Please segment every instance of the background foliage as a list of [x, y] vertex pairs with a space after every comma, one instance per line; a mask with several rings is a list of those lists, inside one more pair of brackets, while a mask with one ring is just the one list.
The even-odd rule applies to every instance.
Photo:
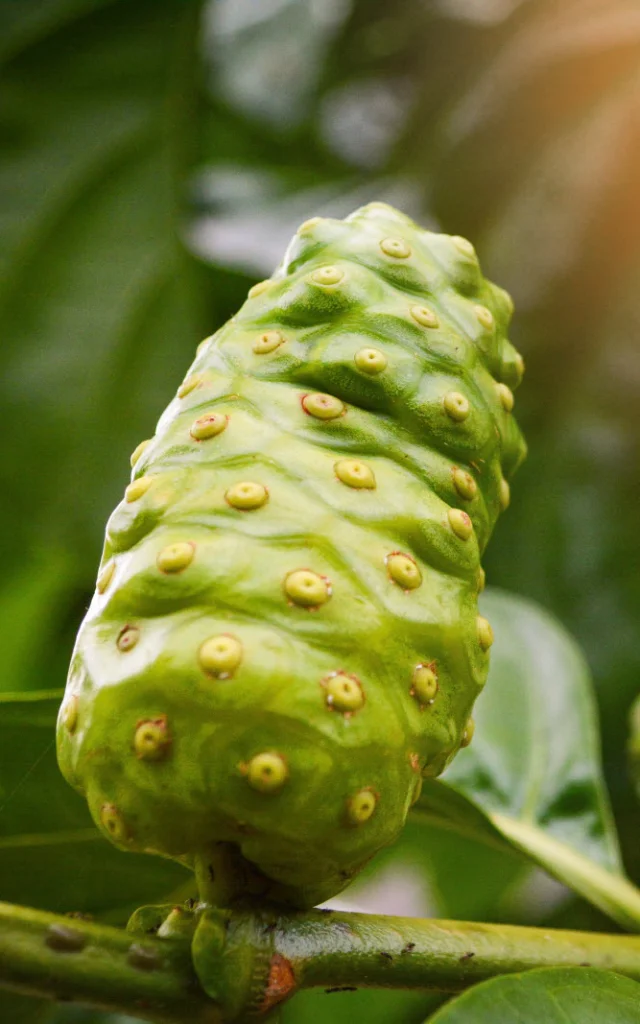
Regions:
[[[5, 540], [0, 595], [0, 643], [4, 654], [0, 691], [42, 691], [62, 687], [75, 631], [93, 588], [104, 523], [128, 480], [128, 452], [149, 433], [190, 361], [195, 344], [237, 309], [252, 281], [269, 273], [298, 222], [311, 215], [341, 215], [371, 198], [390, 200], [430, 225], [474, 239], [486, 273], [513, 292], [518, 312], [512, 334], [529, 367], [517, 408], [531, 451], [486, 558], [489, 582], [542, 602], [579, 638], [594, 674], [603, 727], [604, 763], [627, 869], [638, 881], [637, 812], [625, 764], [626, 716], [640, 679], [637, 485], [640, 450], [640, 241], [640, 10], [632, 0], [395, 0], [216, 0], [0, 0], [0, 305], [3, 327], [0, 385], [0, 533]], [[525, 877], [516, 859], [436, 829], [413, 829], [351, 899], [382, 910], [614, 927], [538, 875]], [[128, 905], [128, 868], [117, 854], [79, 836], [72, 860], [73, 895], [57, 887], [52, 909], [85, 909], [84, 883], [109, 869], [118, 897], [92, 903], [93, 913]], [[51, 879], [37, 863], [0, 850], [0, 886], [4, 897], [51, 907]], [[429, 1007], [423, 996], [358, 995], [369, 1020], [420, 1021]], [[149, 898], [161, 898], [183, 883], [183, 874], [159, 863], [149, 878]], [[289, 1024], [323, 1019], [316, 996], [307, 993], [286, 1011]], [[39, 748], [25, 755], [24, 772], [35, 772], [49, 742], [43, 733]], [[354, 1014], [347, 996], [333, 995], [332, 1014]], [[467, 869], [472, 863], [486, 881], [481, 893]], [[58, 1019], [88, 1020], [89, 1016], [58, 1010]], [[33, 1004], [24, 1004], [25, 1020], [35, 1020]], [[8, 795], [0, 789], [0, 823]], [[6, 1019], [20, 1020], [16, 1001]]]

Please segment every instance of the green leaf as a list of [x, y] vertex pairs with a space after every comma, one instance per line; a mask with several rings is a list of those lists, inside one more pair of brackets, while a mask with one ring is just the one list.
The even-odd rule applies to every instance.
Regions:
[[449, 1003], [429, 1019], [429, 1024], [494, 1024], [498, 1020], [511, 1024], [603, 1024], [637, 1024], [640, 1019], [640, 984], [615, 973], [586, 968], [547, 968], [528, 971], [520, 974], [504, 975], [479, 984]]
[[42, 672], [46, 673], [45, 678], [51, 678], [52, 666], [52, 647], [54, 650], [61, 618], [67, 610], [69, 594], [78, 586], [79, 570], [71, 554], [56, 547], [52, 547], [34, 553], [26, 563], [11, 574], [5, 586], [0, 589], [0, 644], [3, 650], [2, 671], [0, 678], [0, 691], [11, 692], [32, 688], [42, 688]]
[[126, 484], [128, 453], [150, 430], [204, 329], [202, 301], [195, 270], [178, 243], [184, 176], [192, 160], [196, 126], [195, 55], [200, 4], [194, 0], [142, 1], [131, 4], [117, 0], [20, 0], [4, 19], [0, 55], [0, 188], [5, 198], [0, 209], [0, 307], [3, 324], [0, 431], [12, 440], [0, 454], [0, 486], [12, 499], [1, 504], [0, 531], [10, 539], [3, 568], [20, 565], [35, 541], [72, 550], [91, 576], [98, 554], [99, 532], [118, 490]]
[[460, 753], [446, 774], [446, 782], [428, 782], [415, 812], [426, 820], [499, 846], [509, 843], [627, 927], [640, 928], [640, 894], [622, 875], [615, 832], [601, 776], [596, 715], [586, 665], [574, 641], [547, 613], [526, 600], [496, 591], [485, 594], [481, 608], [493, 625], [496, 636], [488, 684], [476, 707], [476, 731], [472, 745]]
[[53, 1004], [48, 1001], [38, 1000], [2, 989], [0, 993], [0, 1019], [11, 1024], [42, 1024], [50, 1020], [55, 1008]]
[[23, 695], [0, 695], [0, 900], [34, 906], [55, 912], [112, 913], [122, 918], [135, 906], [168, 898], [177, 890], [176, 899], [186, 898], [190, 875], [177, 864], [158, 857], [121, 853], [102, 837], [92, 823], [84, 800], [70, 788], [59, 773], [55, 755], [55, 723], [61, 696], [57, 691]]
[[356, 992], [342, 992], [338, 989], [334, 991], [310, 990], [301, 992], [283, 1006], [281, 1013], [282, 1024], [326, 1024], [330, 1020], [332, 1024], [351, 1024], [355, 1020], [365, 1021], [369, 1024], [416, 1024], [435, 1006], [439, 1004], [441, 998], [426, 993], [361, 989]]

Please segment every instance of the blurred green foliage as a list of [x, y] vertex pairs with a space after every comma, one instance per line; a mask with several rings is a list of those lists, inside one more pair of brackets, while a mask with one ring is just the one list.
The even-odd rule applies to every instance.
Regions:
[[[640, 198], [640, 13], [635, 0], [400, 0], [217, 0], [0, 0], [0, 308], [2, 315], [0, 394], [0, 534], [5, 541], [0, 599], [0, 641], [4, 655], [0, 692], [62, 687], [75, 631], [92, 591], [105, 521], [128, 480], [128, 453], [149, 433], [191, 358], [196, 342], [235, 311], [253, 280], [270, 272], [297, 223], [314, 214], [341, 216], [368, 198], [388, 199], [429, 225], [472, 237], [487, 274], [512, 292], [517, 306], [513, 337], [529, 368], [517, 405], [531, 454], [513, 486], [513, 503], [488, 550], [489, 581], [541, 601], [579, 638], [594, 673], [603, 725], [605, 766], [627, 869], [640, 879], [636, 807], [625, 761], [627, 714], [640, 679], [640, 533], [637, 526], [640, 453]], [[426, 865], [450, 864], [454, 882], [440, 876], [438, 910], [468, 917], [484, 911], [472, 887], [455, 884], [469, 857], [486, 857], [487, 892], [506, 894], [516, 875], [496, 856], [434, 832]], [[593, 911], [575, 907], [555, 913], [555, 925], [579, 913], [583, 926], [608, 926]], [[307, 996], [295, 1024], [322, 1018]], [[349, 999], [335, 995], [335, 1017], [354, 1015]], [[410, 835], [396, 856], [401, 867], [414, 849]], [[419, 1008], [409, 1000], [405, 1020], [420, 1021]], [[373, 999], [369, 1021], [388, 1013]]]

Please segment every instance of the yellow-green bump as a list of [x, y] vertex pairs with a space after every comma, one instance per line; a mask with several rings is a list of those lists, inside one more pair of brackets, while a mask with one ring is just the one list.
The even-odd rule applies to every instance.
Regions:
[[190, 565], [194, 557], [195, 551], [195, 544], [192, 542], [177, 542], [162, 549], [157, 556], [156, 563], [161, 572], [169, 574], [181, 572]]
[[453, 467], [452, 472], [453, 484], [458, 494], [463, 498], [467, 500], [471, 500], [477, 495], [477, 485], [475, 479], [468, 472], [463, 470], [458, 467]]
[[166, 715], [162, 715], [152, 719], [138, 721], [134, 734], [133, 745], [137, 757], [143, 760], [159, 760], [166, 756], [171, 745], [171, 738], [168, 728]]
[[132, 453], [130, 457], [130, 464], [133, 468], [139, 460], [145, 450], [149, 445], [151, 443], [151, 439], [146, 439], [139, 443]]
[[194, 440], [199, 441], [207, 440], [220, 434], [226, 429], [228, 422], [228, 416], [217, 413], [207, 413], [195, 420], [190, 429], [190, 434]]
[[253, 757], [242, 769], [251, 788], [262, 793], [276, 793], [282, 788], [288, 777], [288, 769], [285, 759], [279, 754], [275, 752], [263, 752]]
[[411, 695], [414, 696], [420, 705], [425, 706], [431, 705], [434, 701], [439, 688], [436, 664], [432, 662], [428, 664], [418, 664], [414, 670], [412, 678], [412, 685], [410, 691]]
[[240, 665], [243, 655], [243, 648], [241, 642], [231, 634], [221, 634], [208, 638], [201, 646], [198, 653], [199, 663], [205, 672], [220, 679], [228, 679]]
[[266, 279], [262, 281], [257, 283], [251, 287], [248, 291], [248, 298], [252, 299], [261, 295], [269, 288], [272, 283], [270, 279]]
[[336, 475], [341, 482], [355, 489], [375, 489], [376, 485], [375, 475], [369, 466], [365, 463], [359, 460], [353, 459], [343, 459], [335, 463], [334, 467]]
[[343, 402], [334, 396], [322, 393], [305, 394], [301, 401], [302, 407], [306, 413], [316, 418], [323, 420], [330, 420], [341, 416], [346, 412], [346, 407]]
[[492, 645], [494, 641], [494, 635], [493, 630], [488, 620], [482, 616], [478, 616], [476, 621], [478, 642], [483, 651], [487, 651]]
[[451, 236], [451, 241], [460, 254], [469, 258], [476, 258], [476, 252], [472, 243], [467, 239], [462, 236]]
[[135, 480], [126, 487], [124, 496], [127, 503], [131, 503], [137, 500], [145, 494], [153, 482], [153, 477], [149, 476], [143, 476]]
[[390, 578], [404, 589], [409, 590], [418, 588], [422, 582], [422, 576], [419, 568], [414, 559], [405, 553], [401, 552], [392, 552], [386, 559], [387, 570]]
[[514, 364], [516, 375], [516, 386], [520, 384], [524, 376], [526, 367], [523, 357], [517, 352], [514, 359]]
[[66, 699], [62, 706], [61, 713], [61, 720], [64, 727], [69, 734], [73, 734], [76, 729], [78, 721], [78, 700], [77, 696], [73, 695]]
[[501, 509], [506, 510], [509, 506], [511, 498], [510, 487], [506, 479], [502, 478], [499, 485], [499, 498]]
[[297, 234], [302, 234], [312, 230], [319, 224], [320, 224], [322, 219], [318, 216], [315, 216], [308, 219], [301, 224], [297, 230]]
[[348, 674], [339, 670], [323, 680], [322, 684], [326, 692], [326, 703], [329, 708], [344, 713], [349, 714], [361, 709], [366, 701], [362, 685], [356, 676]]
[[354, 361], [357, 368], [361, 371], [372, 376], [380, 373], [387, 367], [388, 361], [386, 356], [380, 351], [374, 348], [365, 347], [357, 351], [354, 357]]
[[267, 354], [272, 352], [284, 343], [285, 339], [281, 332], [276, 330], [271, 330], [262, 332], [254, 342], [252, 348], [254, 353], [259, 354]]
[[328, 265], [318, 269], [311, 274], [311, 280], [316, 284], [326, 287], [331, 287], [340, 283], [343, 279], [345, 275], [342, 269], [332, 265]]
[[103, 827], [116, 842], [124, 842], [128, 837], [128, 831], [124, 821], [119, 811], [113, 803], [104, 803], [100, 809], [100, 820]]
[[515, 401], [513, 393], [507, 385], [503, 383], [496, 384], [496, 389], [500, 403], [505, 411], [510, 413], [514, 407]]
[[287, 598], [295, 604], [310, 608], [317, 607], [327, 602], [331, 596], [332, 590], [329, 580], [325, 577], [308, 569], [300, 569], [291, 572], [285, 577], [284, 588]]
[[259, 483], [251, 481], [243, 481], [234, 485], [226, 491], [225, 498], [228, 504], [234, 508], [239, 510], [246, 511], [257, 509], [263, 506], [268, 499], [268, 492], [266, 487]]
[[468, 540], [473, 532], [473, 524], [471, 519], [467, 513], [463, 510], [454, 508], [449, 510], [448, 514], [448, 518], [451, 529], [458, 538], [464, 541]]
[[364, 824], [371, 818], [376, 808], [377, 802], [377, 796], [374, 790], [370, 788], [364, 788], [359, 791], [349, 800], [347, 810], [348, 821], [353, 825], [358, 826]]
[[481, 305], [477, 305], [473, 308], [478, 321], [485, 329], [490, 330], [495, 326], [495, 322], [492, 312], [486, 307]]
[[183, 381], [178, 389], [177, 396], [181, 399], [187, 396], [198, 387], [204, 383], [204, 377], [200, 374], [194, 374]]
[[477, 581], [478, 593], [480, 593], [485, 589], [486, 583], [486, 575], [485, 570], [481, 567], [479, 567], [477, 577]]
[[140, 631], [137, 627], [130, 625], [125, 625], [118, 635], [116, 643], [119, 650], [124, 653], [128, 652], [135, 647], [139, 640], [140, 636]]
[[405, 259], [411, 256], [411, 249], [407, 242], [402, 238], [386, 237], [380, 243], [380, 248], [385, 255], [398, 259]]
[[110, 559], [105, 565], [98, 575], [96, 586], [98, 593], [103, 594], [108, 587], [113, 577], [115, 569], [115, 563], [113, 559]]
[[463, 731], [460, 744], [461, 748], [467, 747], [472, 741], [475, 730], [475, 724], [473, 718], [469, 718]]
[[470, 404], [466, 396], [459, 392], [453, 391], [446, 393], [443, 399], [444, 410], [451, 419], [457, 422], [462, 422], [467, 419], [470, 411]]
[[436, 314], [429, 307], [422, 305], [413, 305], [410, 309], [411, 316], [419, 325], [429, 328], [437, 328], [439, 325], [439, 320]]

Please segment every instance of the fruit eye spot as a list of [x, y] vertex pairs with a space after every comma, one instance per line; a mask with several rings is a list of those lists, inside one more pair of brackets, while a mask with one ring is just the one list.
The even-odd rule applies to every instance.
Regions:
[[181, 399], [186, 397], [194, 390], [203, 384], [204, 378], [200, 374], [195, 374], [183, 381], [183, 382], [178, 389], [177, 396]]
[[403, 259], [411, 256], [411, 248], [405, 240], [400, 238], [393, 238], [389, 237], [384, 239], [380, 243], [380, 248], [384, 254], [397, 259]]
[[376, 809], [377, 801], [377, 797], [373, 790], [367, 788], [360, 791], [353, 796], [349, 802], [347, 812], [350, 823], [354, 825], [361, 825], [370, 819]]
[[288, 768], [285, 760], [280, 754], [273, 752], [265, 752], [255, 756], [246, 764], [241, 766], [240, 770], [245, 775], [250, 786], [255, 790], [262, 793], [275, 793], [283, 787], [288, 777]]
[[337, 477], [342, 483], [355, 489], [375, 489], [376, 485], [375, 475], [369, 466], [365, 463], [359, 460], [349, 459], [344, 459], [335, 463], [334, 468]]
[[153, 481], [153, 478], [149, 476], [143, 476], [132, 482], [125, 490], [125, 500], [127, 503], [131, 503], [137, 500], [145, 494]]
[[331, 584], [326, 577], [307, 569], [300, 569], [289, 573], [284, 579], [284, 590], [287, 597], [292, 603], [308, 608], [317, 607], [327, 602], [331, 596], [332, 590]]
[[471, 536], [473, 532], [473, 522], [467, 513], [462, 510], [453, 508], [449, 510], [448, 515], [449, 524], [453, 533], [460, 539], [464, 541], [468, 540]]
[[467, 500], [472, 500], [475, 496], [477, 492], [477, 484], [471, 474], [455, 466], [452, 471], [453, 484], [458, 494], [463, 498]]
[[224, 634], [207, 639], [201, 646], [198, 653], [198, 661], [205, 672], [219, 679], [228, 679], [240, 665], [243, 655], [243, 648], [241, 642], [232, 635]]
[[149, 439], [144, 440], [135, 448], [130, 457], [130, 464], [133, 468], [139, 460], [145, 450], [152, 441]]
[[422, 576], [419, 568], [414, 560], [409, 556], [402, 552], [395, 552], [387, 556], [386, 561], [387, 570], [391, 580], [406, 590], [410, 590], [418, 588], [422, 582]]
[[195, 420], [190, 429], [190, 434], [193, 439], [197, 441], [207, 440], [218, 435], [226, 429], [228, 422], [228, 417], [217, 413], [210, 413], [202, 416]]
[[97, 591], [101, 594], [105, 592], [109, 585], [113, 577], [115, 569], [115, 564], [113, 560], [109, 560], [103, 568], [98, 577], [96, 587]]
[[500, 403], [505, 411], [509, 413], [513, 410], [515, 402], [513, 393], [509, 387], [502, 383], [496, 384], [496, 389]]
[[278, 331], [267, 331], [260, 335], [255, 341], [252, 347], [255, 354], [267, 354], [277, 349], [285, 340], [282, 334]]
[[325, 703], [329, 709], [345, 713], [347, 715], [359, 710], [364, 706], [365, 697], [362, 685], [357, 677], [343, 672], [336, 672], [324, 679], [321, 684], [324, 688], [326, 693]]
[[173, 574], [181, 572], [190, 565], [193, 560], [195, 552], [195, 545], [191, 542], [180, 542], [166, 547], [158, 554], [156, 561], [159, 570], [166, 574]]
[[470, 410], [470, 405], [468, 399], [462, 393], [451, 391], [444, 396], [443, 403], [445, 411], [450, 418], [457, 422], [462, 422], [468, 417]]
[[134, 648], [138, 642], [141, 633], [137, 627], [126, 625], [120, 632], [116, 641], [118, 649], [122, 652], [125, 653]]
[[241, 482], [228, 489], [225, 495], [225, 499], [230, 506], [239, 510], [246, 511], [253, 510], [262, 507], [266, 502], [268, 498], [268, 492], [266, 487], [259, 483], [247, 481]]
[[167, 754], [171, 743], [171, 739], [167, 727], [167, 719], [164, 715], [154, 719], [139, 722], [135, 731], [133, 744], [135, 753], [141, 760], [159, 760]]
[[318, 269], [311, 274], [311, 280], [315, 283], [324, 286], [332, 286], [338, 284], [344, 277], [344, 271], [337, 267], [333, 266], [326, 266]]
[[323, 420], [333, 419], [341, 416], [346, 412], [346, 408], [343, 402], [331, 395], [319, 393], [304, 395], [301, 403], [304, 411], [308, 414], [316, 418]]
[[100, 820], [102, 825], [114, 840], [121, 842], [128, 838], [127, 829], [120, 813], [114, 804], [110, 803], [104, 803], [100, 810]]
[[355, 353], [354, 360], [355, 364], [358, 369], [370, 375], [374, 375], [383, 371], [387, 365], [387, 359], [385, 355], [377, 349], [371, 348], [364, 348]]
[[465, 726], [460, 743], [461, 748], [467, 747], [471, 743], [475, 730], [475, 724], [473, 719], [469, 718]]
[[412, 686], [410, 692], [422, 707], [430, 706], [434, 701], [439, 688], [437, 672], [435, 663], [429, 664], [418, 664], [414, 670], [412, 678]]
[[268, 289], [271, 284], [271, 279], [266, 279], [253, 285], [248, 291], [248, 298], [254, 298], [264, 293]]
[[473, 308], [478, 321], [485, 329], [490, 330], [495, 326], [495, 321], [493, 315], [489, 309], [481, 305], [477, 305]]
[[69, 734], [73, 734], [76, 730], [78, 719], [78, 700], [77, 696], [71, 696], [64, 702], [61, 712], [61, 720], [65, 728]]
[[426, 306], [415, 305], [410, 308], [411, 317], [420, 325], [429, 328], [437, 328], [439, 325], [439, 319], [432, 309]]
[[482, 616], [478, 616], [476, 621], [477, 627], [477, 634], [479, 645], [483, 651], [487, 651], [492, 645], [494, 641], [494, 637], [493, 630], [488, 620]]

